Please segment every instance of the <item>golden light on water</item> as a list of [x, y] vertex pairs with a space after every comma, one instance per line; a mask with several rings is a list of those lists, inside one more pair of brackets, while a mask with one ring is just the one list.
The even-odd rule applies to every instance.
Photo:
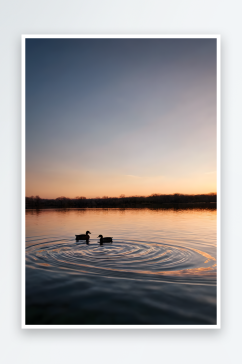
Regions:
[[[131, 279], [135, 273], [136, 280], [142, 277], [153, 279], [199, 279], [216, 279], [216, 237], [214, 229], [216, 225], [216, 210], [177, 210], [143, 209], [73, 209], [68, 210], [60, 210], [26, 211], [27, 235], [40, 236], [50, 230], [55, 236], [54, 240], [49, 242], [44, 240], [40, 247], [37, 243], [29, 250], [33, 252], [31, 260], [35, 262], [35, 266], [40, 266], [52, 268], [56, 266], [76, 274], [81, 273], [125, 277]], [[87, 228], [92, 232], [89, 243], [76, 243], [74, 234], [84, 232]], [[113, 243], [108, 245], [100, 246], [97, 236], [100, 232], [113, 237]], [[58, 242], [58, 236], [65, 237]], [[31, 246], [32, 240], [26, 245]], [[214, 263], [208, 266], [210, 262]]]

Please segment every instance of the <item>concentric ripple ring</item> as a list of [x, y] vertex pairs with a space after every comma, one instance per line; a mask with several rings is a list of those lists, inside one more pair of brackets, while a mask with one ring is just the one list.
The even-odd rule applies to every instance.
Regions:
[[77, 242], [72, 240], [64, 239], [31, 245], [26, 248], [26, 267], [30, 268], [50, 270], [63, 273], [80, 275], [82, 274], [97, 275], [105, 277], [126, 279], [177, 282], [193, 284], [216, 284], [216, 259], [212, 256], [200, 250], [177, 245], [173, 242], [165, 243], [152, 242], [133, 240], [116, 240], [110, 244], [99, 245], [97, 241], [91, 241], [88, 245], [84, 242]]

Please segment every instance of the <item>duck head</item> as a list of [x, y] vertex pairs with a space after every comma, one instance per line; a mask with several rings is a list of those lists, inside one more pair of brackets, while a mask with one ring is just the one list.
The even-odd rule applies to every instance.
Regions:
[[91, 232], [87, 231], [86, 230], [86, 235], [91, 234]]
[[103, 238], [103, 235], [99, 235], [98, 237]]

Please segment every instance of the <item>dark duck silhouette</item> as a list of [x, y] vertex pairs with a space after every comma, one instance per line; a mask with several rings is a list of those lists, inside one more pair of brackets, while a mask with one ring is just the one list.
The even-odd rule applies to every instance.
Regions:
[[84, 234], [74, 235], [76, 236], [76, 240], [84, 240], [88, 241], [90, 238], [91, 237], [87, 234], [91, 234], [91, 232], [87, 231], [86, 230], [86, 234]]
[[103, 235], [99, 235], [98, 237], [100, 237], [100, 244], [106, 243], [110, 243], [108, 242], [112, 243], [112, 237], [103, 237]]

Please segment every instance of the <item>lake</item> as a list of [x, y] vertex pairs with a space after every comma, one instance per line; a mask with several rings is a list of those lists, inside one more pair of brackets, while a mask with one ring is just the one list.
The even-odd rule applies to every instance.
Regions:
[[[62, 209], [26, 210], [26, 325], [216, 325], [217, 319], [216, 279], [217, 249], [217, 209], [111, 209], [91, 209]], [[91, 233], [88, 245], [85, 241], [76, 241], [75, 235], [84, 234], [88, 229]], [[113, 243], [99, 245], [98, 234], [113, 237]]]

